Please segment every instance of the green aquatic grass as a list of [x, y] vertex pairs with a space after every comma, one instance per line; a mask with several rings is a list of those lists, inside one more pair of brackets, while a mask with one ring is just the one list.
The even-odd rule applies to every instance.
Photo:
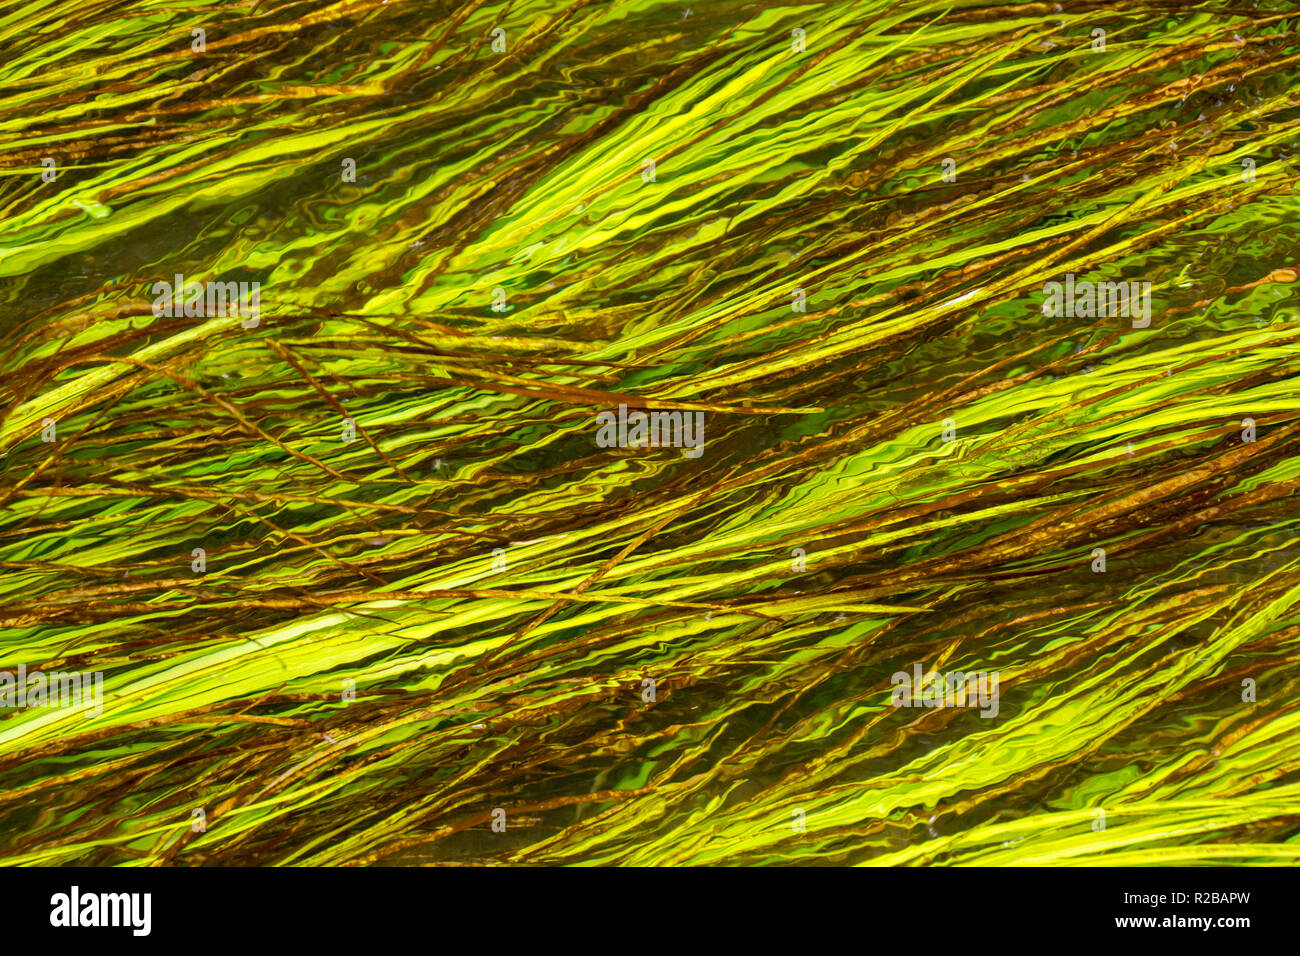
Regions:
[[[799, 4], [264, 2], [235, 5], [0, 1], [0, 667], [104, 672], [104, 713], [28, 708], [0, 716], [0, 862], [25, 865], [362, 865], [374, 863], [1033, 865], [1292, 864], [1300, 853], [1295, 736], [1300, 662], [1297, 416], [1297, 35], [1293, 10], [1141, 2], [1096, 10], [920, 2]], [[595, 415], [620, 405], [705, 412], [705, 452], [595, 447]], [[890, 675], [914, 665], [1001, 674], [1000, 713], [892, 707]], [[261, 320], [154, 317], [151, 286], [172, 276], [261, 282]], [[1043, 314], [1043, 284], [1064, 277], [1151, 282], [1151, 324]]]

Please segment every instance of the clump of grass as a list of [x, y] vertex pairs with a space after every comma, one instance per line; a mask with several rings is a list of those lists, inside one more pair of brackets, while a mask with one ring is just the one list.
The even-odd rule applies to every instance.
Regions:
[[[1292, 12], [1138, 2], [1121, 8], [837, 2], [808, 6], [529, 3], [474, 5], [361, 2], [188, 7], [0, 0], [0, 395], [0, 666], [104, 672], [104, 713], [28, 708], [0, 718], [0, 860], [10, 864], [367, 864], [376, 862], [1030, 864], [1291, 863], [1300, 855], [1295, 734], [1300, 656], [1295, 179], [1297, 40]], [[594, 446], [596, 413], [619, 405], [705, 411], [706, 453]], [[174, 274], [261, 282], [263, 320], [154, 318], [149, 288]], [[1040, 289], [1065, 275], [1152, 282], [1153, 322], [1044, 316]], [[912, 667], [1001, 673], [1001, 712], [892, 707], [890, 677]]]

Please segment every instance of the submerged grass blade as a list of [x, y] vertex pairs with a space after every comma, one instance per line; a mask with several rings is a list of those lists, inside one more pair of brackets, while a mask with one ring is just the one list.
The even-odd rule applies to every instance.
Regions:
[[[326, 2], [219, 5], [0, 0], [0, 669], [103, 673], [103, 709], [26, 707], [0, 715], [0, 862], [33, 865], [485, 863], [610, 864], [1293, 865], [1300, 847], [1300, 778], [1292, 744], [1300, 716], [1300, 438], [1296, 159], [1300, 43], [1294, 11], [1140, 1], [1117, 8], [996, 7], [913, 0], [813, 5]], [[623, 406], [703, 416], [703, 450], [597, 446], [596, 415]], [[1151, 320], [1044, 312], [1045, 283], [1149, 281]], [[261, 318], [156, 315], [155, 283], [257, 281]], [[894, 676], [923, 671], [999, 674], [997, 706], [895, 707]]]

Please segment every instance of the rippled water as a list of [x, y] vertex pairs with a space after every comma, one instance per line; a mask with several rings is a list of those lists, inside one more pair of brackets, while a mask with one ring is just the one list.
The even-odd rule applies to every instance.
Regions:
[[[74, 3], [75, 17], [0, 2], [0, 325], [6, 332], [0, 448], [0, 666], [104, 672], [103, 717], [15, 709], [0, 724], [0, 850], [8, 862], [339, 863], [1260, 863], [1294, 859], [1297, 780], [1289, 743], [1296, 699], [1296, 227], [1294, 18], [1211, 3], [1177, 15], [1158, 5], [1089, 12], [905, 4], [275, 4], [197, 11]], [[596, 445], [596, 415], [623, 406], [705, 413], [704, 452]], [[1044, 315], [1044, 286], [1066, 278], [1151, 283], [1152, 319]], [[913, 669], [1000, 674], [998, 710], [893, 706], [893, 677]], [[258, 282], [261, 317], [158, 315], [155, 283]]]

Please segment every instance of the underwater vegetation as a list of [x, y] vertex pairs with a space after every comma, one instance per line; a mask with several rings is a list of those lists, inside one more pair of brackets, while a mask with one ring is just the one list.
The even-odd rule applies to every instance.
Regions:
[[0, 0], [0, 864], [15, 865], [729, 864], [1000, 865], [1294, 864], [1300, 856], [1300, 541], [1300, 262], [1300, 10], [1292, 1], [983, 3], [918, 0], [573, 2]]

